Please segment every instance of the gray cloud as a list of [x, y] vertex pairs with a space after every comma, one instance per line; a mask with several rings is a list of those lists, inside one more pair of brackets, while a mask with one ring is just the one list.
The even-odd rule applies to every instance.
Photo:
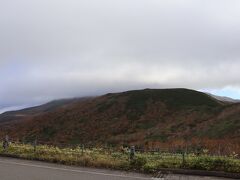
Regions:
[[37, 104], [56, 98], [102, 94], [108, 92], [144, 88], [184, 87], [198, 89], [222, 89], [231, 87], [237, 91], [240, 90], [239, 72], [240, 62], [240, 10], [240, 2], [236, 0], [194, 0], [161, 0], [60, 0], [9, 0], [0, 2], [0, 79], [1, 83], [0, 94], [0, 109], [18, 106]]

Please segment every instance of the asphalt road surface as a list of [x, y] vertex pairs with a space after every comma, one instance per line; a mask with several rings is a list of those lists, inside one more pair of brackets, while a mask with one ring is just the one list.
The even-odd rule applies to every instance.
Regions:
[[223, 180], [227, 179], [218, 178], [202, 177], [193, 176], [173, 175], [169, 175], [163, 178], [152, 177], [148, 175], [144, 175], [135, 173], [129, 173], [117, 171], [103, 170], [102, 169], [84, 168], [68, 166], [61, 165], [42, 162], [34, 161], [23, 160], [11, 158], [6, 158], [0, 157], [0, 180], [218, 180], [222, 179]]

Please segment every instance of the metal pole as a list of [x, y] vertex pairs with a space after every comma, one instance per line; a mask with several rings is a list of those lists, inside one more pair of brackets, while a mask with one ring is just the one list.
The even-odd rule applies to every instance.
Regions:
[[132, 161], [134, 159], [135, 155], [135, 146], [131, 146], [130, 151], [130, 160]]
[[34, 152], [36, 152], [37, 146], [37, 139], [35, 139], [33, 143], [34, 148]]

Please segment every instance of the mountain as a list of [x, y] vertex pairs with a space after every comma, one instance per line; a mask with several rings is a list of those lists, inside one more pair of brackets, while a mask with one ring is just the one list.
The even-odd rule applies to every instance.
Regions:
[[240, 101], [239, 99], [235, 99], [223, 96], [219, 96], [208, 93], [208, 95], [209, 95], [218, 100], [224, 102], [235, 103], [239, 103]]
[[86, 97], [84, 98], [77, 98], [65, 99], [55, 100], [45, 104], [38, 106], [28, 108], [20, 110], [14, 111], [10, 111], [0, 114], [0, 123], [8, 123], [11, 121], [18, 121], [32, 118], [41, 114], [44, 113], [50, 112], [60, 108], [64, 108], [70, 104], [76, 102], [84, 101], [85, 100], [90, 98], [91, 97]]
[[[227, 139], [230, 141], [239, 141], [240, 133], [240, 103], [224, 103], [205, 93], [187, 89], [146, 89], [144, 90], [138, 90], [119, 93], [114, 93], [92, 98], [76, 99], [65, 102], [58, 102], [47, 104], [42, 106], [9, 113], [5, 113], [5, 115], [0, 115], [0, 119], [4, 119], [4, 116], [9, 115], [15, 118], [14, 120], [0, 123], [0, 136], [7, 134], [14, 139], [18, 138], [20, 139], [25, 138], [26, 141], [31, 141], [36, 138], [42, 141], [55, 144], [59, 143], [78, 144], [82, 143], [87, 144], [110, 144], [114, 145], [134, 143], [140, 145], [161, 143], [166, 145], [177, 144], [183, 141], [199, 142], [201, 140], [220, 140]], [[24, 113], [24, 118], [17, 118]]]

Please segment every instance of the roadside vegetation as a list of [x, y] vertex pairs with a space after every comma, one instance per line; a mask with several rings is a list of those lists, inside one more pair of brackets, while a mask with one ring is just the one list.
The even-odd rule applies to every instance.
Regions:
[[129, 155], [129, 151], [126, 149], [120, 150], [97, 148], [92, 148], [90, 149], [81, 147], [69, 148], [60, 148], [52, 146], [40, 145], [35, 147], [29, 144], [11, 143], [7, 149], [3, 149], [3, 147], [0, 147], [0, 155], [5, 156], [15, 157], [33, 160], [39, 160], [44, 161], [64, 164], [69, 165], [73, 165], [91, 167], [104, 168], [136, 171], [148, 173], [153, 173], [158, 172], [161, 168], [182, 169], [207, 170], [208, 171], [221, 171], [235, 173], [240, 173], [240, 159], [238, 159], [236, 154], [228, 156], [213, 156], [208, 154], [206, 150], [203, 154], [187, 154], [183, 155], [182, 153], [169, 153], [153, 152], [155, 153], [147, 152], [141, 153], [137, 152], [132, 160], [130, 160]]

